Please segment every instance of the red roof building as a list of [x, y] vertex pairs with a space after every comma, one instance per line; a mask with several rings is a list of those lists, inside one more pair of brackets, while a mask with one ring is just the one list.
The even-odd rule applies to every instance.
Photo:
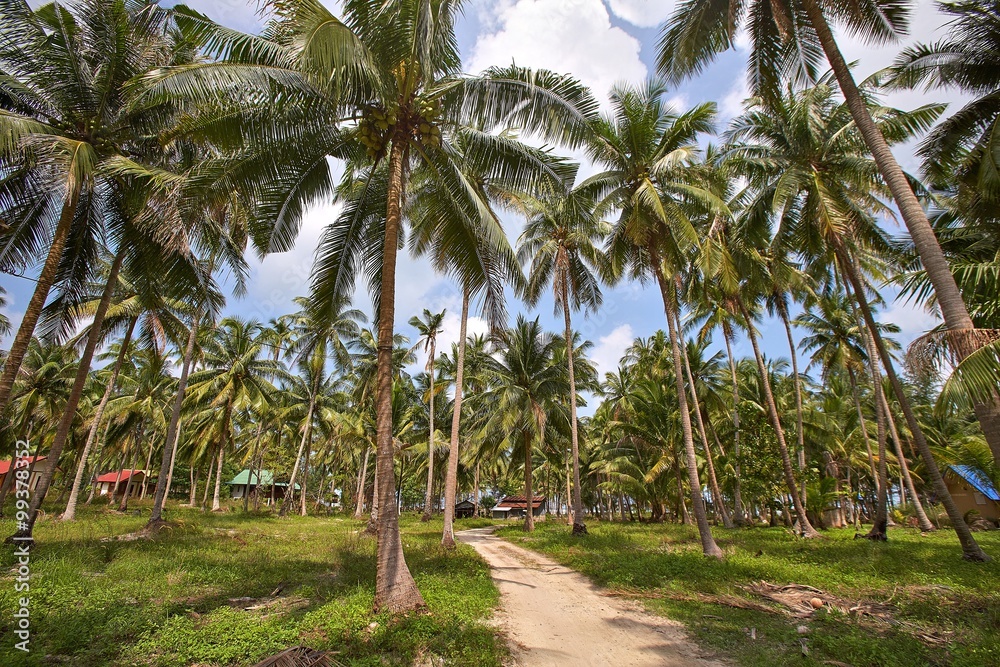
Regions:
[[[492, 510], [493, 518], [524, 517], [527, 506], [527, 498], [523, 496], [505, 496]], [[537, 517], [546, 512], [547, 504], [545, 498], [540, 496], [535, 496], [532, 501], [532, 515]]]
[[144, 497], [147, 485], [146, 483], [149, 478], [148, 471], [140, 470], [124, 470], [114, 471], [99, 475], [95, 481], [98, 495], [103, 496], [111, 494], [112, 498], [125, 493], [127, 488], [130, 496]]
[[[28, 484], [28, 488], [33, 491], [36, 487], [46, 467], [40, 464], [47, 459], [47, 456], [31, 456], [19, 458], [15, 467], [15, 474], [17, 469], [25, 469], [29, 471]], [[6, 482], [7, 475], [10, 471], [12, 462], [9, 458], [8, 460], [0, 460], [0, 487]], [[15, 489], [12, 485], [10, 488]]]
[[[29, 457], [25, 457], [18, 459], [18, 466], [16, 467], [22, 468], [34, 466], [37, 467], [37, 464], [47, 459], [47, 456], [31, 456]], [[10, 470], [11, 464], [11, 460], [0, 460], [0, 476], [4, 475]], [[27, 465], [20, 462], [27, 461]]]

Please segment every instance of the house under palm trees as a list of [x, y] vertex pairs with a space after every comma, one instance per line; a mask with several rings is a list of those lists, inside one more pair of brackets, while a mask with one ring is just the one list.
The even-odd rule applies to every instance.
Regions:
[[[527, 505], [526, 496], [505, 496], [492, 510], [492, 517], [495, 519], [517, 518], [524, 517]], [[534, 496], [532, 503], [532, 516], [539, 517], [543, 515], [547, 510], [547, 500], [541, 496]]]
[[986, 474], [980, 469], [970, 465], [951, 465], [945, 478], [949, 491], [962, 514], [967, 517], [967, 522], [971, 522], [969, 516], [971, 512], [978, 513], [979, 517], [997, 523], [1000, 519], [1000, 493]]
[[[244, 469], [226, 484], [231, 488], [232, 498], [239, 500], [249, 495], [253, 499], [258, 493], [266, 505], [271, 505], [276, 501], [284, 500], [289, 484], [285, 482], [275, 482], [273, 474], [269, 470], [252, 471], [248, 469]], [[296, 483], [293, 488], [297, 492], [301, 490], [300, 484]]]

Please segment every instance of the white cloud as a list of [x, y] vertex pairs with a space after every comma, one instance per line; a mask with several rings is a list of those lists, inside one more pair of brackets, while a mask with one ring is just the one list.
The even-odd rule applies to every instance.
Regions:
[[650, 28], [660, 25], [673, 13], [675, 3], [671, 1], [658, 0], [608, 0], [608, 5], [613, 13], [619, 18], [639, 27]]
[[640, 58], [640, 42], [621, 28], [612, 27], [607, 9], [601, 0], [502, 0], [487, 10], [485, 6], [481, 15], [484, 29], [478, 37], [469, 62], [470, 70], [476, 72], [494, 65], [509, 65], [513, 59], [518, 65], [548, 69], [561, 73], [571, 73], [589, 86], [599, 98], [604, 99], [611, 86], [620, 81], [641, 81], [647, 76], [647, 70]]
[[618, 326], [605, 336], [600, 337], [592, 351], [590, 357], [597, 369], [599, 377], [603, 378], [605, 373], [612, 372], [616, 370], [625, 351], [633, 342], [635, 337], [631, 325], [627, 323]]
[[900, 333], [893, 335], [904, 349], [917, 338], [940, 324], [940, 319], [929, 313], [923, 308], [912, 303], [896, 300], [884, 311], [878, 317], [879, 321], [888, 324], [894, 324], [900, 328]]
[[732, 86], [724, 97], [718, 102], [719, 110], [719, 127], [724, 128], [727, 123], [734, 118], [742, 113], [744, 109], [744, 101], [751, 95], [746, 77], [741, 74], [734, 82]]

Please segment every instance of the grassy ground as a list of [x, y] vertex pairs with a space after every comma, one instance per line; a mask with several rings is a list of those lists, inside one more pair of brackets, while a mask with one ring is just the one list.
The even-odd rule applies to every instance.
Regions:
[[[46, 519], [35, 528], [38, 545], [31, 557], [31, 653], [24, 654], [13, 649], [12, 618], [17, 598], [12, 547], [3, 547], [0, 562], [0, 666], [38, 665], [223, 666], [250, 664], [281, 649], [301, 643], [315, 648], [336, 650], [340, 665], [414, 665], [441, 656], [449, 665], [500, 666], [507, 649], [486, 621], [499, 600], [487, 568], [466, 545], [450, 554], [439, 547], [441, 520], [422, 525], [415, 517], [404, 517], [404, 546], [411, 569], [430, 611], [395, 620], [371, 614], [374, 590], [374, 540], [356, 536], [361, 524], [348, 519], [320, 517], [282, 519], [233, 513], [214, 515], [173, 509], [175, 527], [152, 540], [121, 541], [110, 539], [142, 528], [145, 519], [88, 509], [71, 525]], [[1, 521], [0, 537], [14, 532], [11, 521]], [[484, 522], [461, 521], [459, 527], [476, 527]]]
[[[879, 544], [853, 538], [853, 530], [829, 531], [822, 540], [799, 541], [783, 529], [717, 530], [714, 536], [727, 555], [722, 563], [703, 558], [694, 527], [670, 525], [589, 524], [590, 536], [573, 538], [565, 524], [549, 521], [530, 536], [511, 526], [498, 535], [547, 555], [586, 574], [611, 592], [641, 599], [650, 610], [683, 622], [702, 646], [731, 661], [750, 666], [774, 667], [781, 665], [921, 666], [926, 665], [1000, 666], [1000, 531], [976, 534], [982, 545], [996, 560], [985, 565], [963, 562], [953, 531], [924, 536], [910, 529], [891, 529], [889, 543]], [[833, 611], [821, 610], [805, 621], [782, 614], [778, 605], [749, 593], [741, 587], [761, 580], [776, 584], [804, 584], [847, 600], [887, 604], [890, 619], [865, 616], [861, 620]], [[808, 656], [802, 656], [799, 625], [806, 625]], [[768, 611], [731, 606], [748, 603], [774, 608]]]

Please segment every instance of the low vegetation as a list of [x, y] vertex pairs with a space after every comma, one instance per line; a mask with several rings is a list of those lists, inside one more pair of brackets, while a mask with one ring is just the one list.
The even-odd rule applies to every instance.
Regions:
[[[956, 560], [951, 531], [923, 535], [912, 529], [892, 529], [889, 543], [854, 540], [853, 530], [830, 530], [819, 540], [800, 540], [781, 527], [714, 531], [715, 539], [726, 555], [723, 561], [703, 558], [696, 528], [669, 524], [591, 524], [587, 538], [572, 537], [563, 522], [538, 523], [538, 529], [529, 536], [513, 526], [498, 533], [504, 538], [543, 553], [588, 575], [610, 594], [641, 600], [651, 611], [683, 622], [700, 645], [737, 664], [748, 666], [803, 665], [899, 666], [934, 665], [988, 666], [1000, 663], [1000, 563], [976, 564]], [[779, 587], [794, 584], [815, 588], [822, 592], [803, 591], [825, 601], [824, 607], [809, 615], [801, 605], [788, 606], [749, 591], [762, 581]], [[992, 553], [1000, 552], [1000, 533], [978, 533], [981, 544]]]
[[[450, 665], [499, 666], [505, 654], [504, 643], [486, 622], [499, 600], [487, 567], [467, 546], [451, 552], [440, 547], [441, 520], [423, 524], [415, 517], [403, 516], [403, 540], [409, 565], [428, 605], [428, 611], [394, 618], [372, 613], [375, 573], [375, 541], [358, 535], [364, 524], [349, 519], [318, 517], [285, 519], [237, 513], [211, 514], [180, 510], [171, 513], [172, 525], [154, 539], [121, 539], [142, 528], [147, 519], [86, 510], [76, 523], [40, 521], [37, 528], [38, 550], [33, 554], [31, 591], [32, 637], [30, 654], [18, 652], [6, 640], [0, 648], [0, 664], [10, 667], [50, 664], [155, 666], [159, 667], [248, 665], [297, 643], [333, 652], [333, 665], [415, 665], [442, 658]], [[0, 634], [9, 638], [15, 602], [11, 554], [5, 550], [0, 588]], [[9, 533], [11, 521], [0, 526]]]

